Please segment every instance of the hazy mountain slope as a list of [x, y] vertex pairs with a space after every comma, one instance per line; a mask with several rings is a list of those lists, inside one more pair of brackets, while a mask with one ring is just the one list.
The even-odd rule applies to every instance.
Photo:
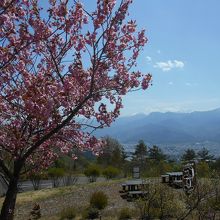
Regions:
[[96, 132], [97, 137], [109, 135], [118, 139], [124, 143], [134, 143], [141, 139], [147, 142], [154, 143], [184, 143], [200, 141], [213, 141], [220, 142], [220, 109], [209, 111], [203, 112], [181, 113], [158, 113], [158, 112], [147, 115], [142, 114], [129, 117], [122, 117], [117, 120], [110, 128], [105, 128]]

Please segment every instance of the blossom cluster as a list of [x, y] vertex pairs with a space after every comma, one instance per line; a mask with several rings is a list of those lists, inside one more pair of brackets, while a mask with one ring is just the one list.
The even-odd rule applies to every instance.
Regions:
[[[57, 156], [57, 152], [68, 153], [77, 148], [81, 150], [89, 149], [97, 155], [103, 143], [91, 135], [91, 128], [109, 126], [120, 114], [120, 110], [123, 106], [122, 101], [123, 96], [133, 89], [147, 89], [151, 82], [151, 75], [142, 73], [135, 69], [136, 61], [141, 50], [147, 42], [144, 30], [138, 32], [136, 21], [132, 20], [127, 21], [128, 10], [131, 0], [124, 0], [118, 5], [115, 0], [98, 0], [96, 10], [90, 13], [78, 0], [71, 5], [68, 1], [50, 0], [47, 6], [42, 5], [42, 1], [15, 0], [11, 5], [9, 0], [1, 0], [0, 5], [0, 142], [1, 159], [8, 155], [15, 160], [23, 159], [33, 166], [37, 164], [48, 166]], [[95, 124], [90, 122], [95, 119]]]

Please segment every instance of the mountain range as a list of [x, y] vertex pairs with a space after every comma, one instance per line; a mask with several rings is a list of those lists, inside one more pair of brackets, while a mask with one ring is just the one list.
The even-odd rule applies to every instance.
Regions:
[[148, 115], [142, 114], [138, 114], [133, 116], [125, 117], [121, 117], [116, 120], [110, 127], [98, 130], [97, 129], [96, 135], [99, 137], [106, 136], [110, 136], [117, 139], [122, 143], [127, 144], [131, 144], [136, 143], [140, 140], [147, 142], [145, 143], [164, 145], [183, 144], [191, 144], [208, 142], [219, 143], [220, 147], [220, 108], [215, 110], [207, 111], [197, 111], [190, 113], [179, 113], [169, 112], [165, 113], [155, 112], [151, 113]]

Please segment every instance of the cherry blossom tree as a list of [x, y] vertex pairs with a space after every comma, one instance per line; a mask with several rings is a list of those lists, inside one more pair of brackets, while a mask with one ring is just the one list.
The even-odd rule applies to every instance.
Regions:
[[31, 170], [45, 168], [62, 153], [70, 153], [76, 148], [80, 150], [88, 149], [95, 153], [100, 151], [102, 143], [91, 134], [92, 129], [108, 126], [119, 116], [122, 106], [122, 97], [130, 91], [141, 89], [147, 89], [151, 82], [151, 75], [142, 73], [136, 69], [136, 61], [141, 50], [147, 41], [144, 30], [138, 31], [134, 20], [129, 20], [128, 9], [133, 0], [122, 0], [118, 2], [114, 0], [98, 0], [94, 11], [89, 11], [80, 1], [68, 0], [52, 0], [48, 1], [30, 0], [0, 0], [0, 7], [0, 150], [0, 168], [9, 181], [9, 187], [2, 207], [0, 219], [11, 220], [13, 216], [18, 188], [17, 185], [20, 175]]

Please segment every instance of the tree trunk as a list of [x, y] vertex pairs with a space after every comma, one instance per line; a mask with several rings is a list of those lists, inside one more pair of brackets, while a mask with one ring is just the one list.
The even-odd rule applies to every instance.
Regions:
[[18, 189], [17, 185], [18, 185], [19, 176], [17, 175], [12, 177], [9, 183], [8, 189], [6, 195], [1, 211], [0, 219], [3, 220], [13, 220], [14, 214], [14, 212], [16, 200]]

